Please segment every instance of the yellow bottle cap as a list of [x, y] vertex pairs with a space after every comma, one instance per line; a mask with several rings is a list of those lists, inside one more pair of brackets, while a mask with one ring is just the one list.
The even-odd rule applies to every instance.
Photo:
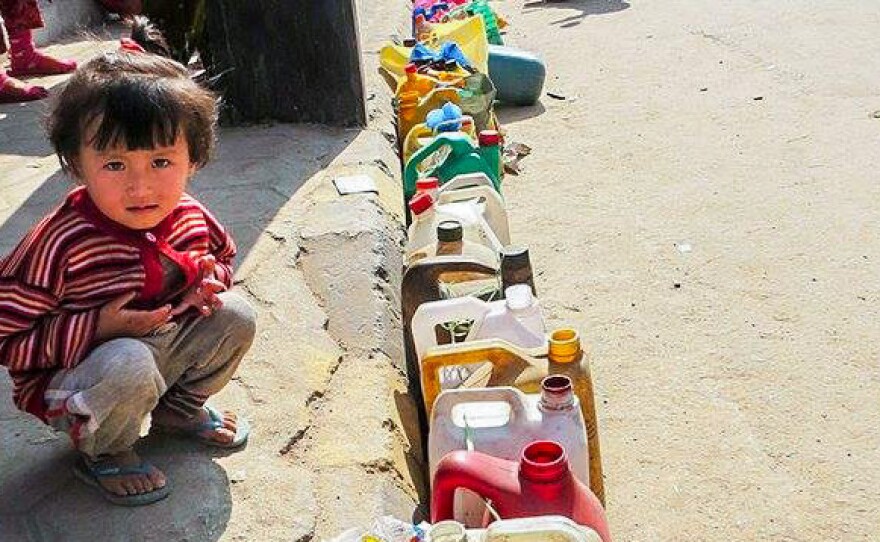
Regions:
[[579, 335], [576, 330], [569, 328], [564, 328], [553, 331], [550, 335], [548, 357], [550, 361], [561, 363], [570, 363], [575, 361], [581, 357], [581, 344]]

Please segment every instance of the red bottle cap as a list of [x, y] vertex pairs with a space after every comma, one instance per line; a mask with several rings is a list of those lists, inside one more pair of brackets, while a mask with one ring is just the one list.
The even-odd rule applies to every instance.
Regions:
[[434, 202], [433, 198], [428, 192], [423, 192], [415, 195], [409, 202], [409, 207], [412, 213], [416, 215], [419, 215], [431, 208]]
[[484, 130], [479, 133], [478, 140], [480, 147], [485, 146], [500, 145], [500, 136], [498, 132], [494, 130]]
[[439, 187], [439, 179], [436, 177], [425, 177], [417, 180], [416, 184], [416, 188], [417, 192], [438, 189]]
[[418, 69], [417, 65], [414, 63], [409, 63], [404, 67], [405, 73], [409, 73], [413, 74], [417, 73]]

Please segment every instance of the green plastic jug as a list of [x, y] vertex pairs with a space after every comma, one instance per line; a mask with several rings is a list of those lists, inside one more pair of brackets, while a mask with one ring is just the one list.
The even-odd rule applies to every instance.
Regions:
[[[404, 194], [406, 203], [415, 193], [417, 180], [421, 177], [438, 177], [441, 186], [456, 176], [462, 174], [483, 172], [492, 180], [494, 188], [500, 193], [502, 176], [500, 136], [496, 130], [481, 131], [478, 137], [479, 142], [476, 146], [469, 136], [461, 132], [442, 133], [429, 143], [415, 152], [407, 163], [404, 172]], [[430, 167], [425, 171], [421, 171], [419, 167], [441, 149], [447, 149], [448, 153], [439, 164]]]

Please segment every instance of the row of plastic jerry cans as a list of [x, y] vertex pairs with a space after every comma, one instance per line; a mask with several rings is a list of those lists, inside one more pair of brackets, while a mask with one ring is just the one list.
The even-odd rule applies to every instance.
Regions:
[[[497, 419], [495, 424], [485, 425], [488, 434], [474, 429], [470, 436], [482, 435], [492, 442], [503, 436], [523, 435], [522, 429], [527, 428], [528, 439], [534, 437], [561, 439], [574, 461], [577, 477], [592, 488], [598, 497], [604, 498], [603, 475], [593, 385], [588, 356], [582, 349], [579, 335], [572, 329], [559, 329], [547, 336], [540, 306], [527, 283], [507, 287], [505, 299], [489, 302], [468, 296], [424, 303], [417, 308], [406, 329], [408, 357], [414, 361], [410, 376], [419, 379], [419, 389], [428, 423], [431, 464], [439, 457], [433, 442], [448, 442], [452, 435], [463, 436], [462, 415], [492, 416], [493, 408], [502, 402], [507, 414], [518, 414]], [[461, 322], [468, 322], [467, 330], [453, 343], [447, 342], [455, 333], [454, 326]], [[551, 404], [556, 415], [547, 420], [539, 413], [542, 405]], [[507, 451], [517, 453], [523, 444], [522, 438], [511, 441]], [[476, 450], [491, 452], [480, 447], [482, 439], [478, 438]], [[550, 399], [564, 395], [564, 401]], [[462, 438], [451, 438], [462, 445]], [[441, 339], [444, 329], [450, 332]]]
[[413, 193], [412, 185], [419, 176], [432, 174], [422, 165], [441, 149], [447, 149], [450, 155], [437, 169], [441, 171], [451, 170], [456, 174], [467, 171], [485, 171], [499, 186], [503, 172], [500, 159], [501, 140], [498, 123], [493, 108], [495, 89], [490, 79], [484, 74], [453, 75], [445, 73], [453, 79], [438, 79], [428, 74], [419, 74], [416, 64], [407, 64], [404, 79], [400, 82], [396, 101], [398, 150], [404, 170], [407, 200]]
[[[542, 60], [532, 53], [508, 46], [488, 44], [485, 37], [485, 26], [481, 17], [475, 17], [434, 25], [429, 35], [405, 40], [401, 43], [387, 43], [380, 49], [380, 72], [394, 91], [397, 101], [402, 101], [406, 92], [412, 93], [409, 103], [425, 98], [432, 89], [446, 87], [465, 87], [484, 92], [482, 85], [467, 84], [462, 80], [475, 73], [491, 78], [492, 84], [492, 98], [510, 105], [533, 105], [539, 99], [546, 76], [546, 68]], [[415, 71], [419, 76], [407, 75], [406, 68], [414, 62], [418, 64]], [[445, 54], [446, 49], [454, 44], [457, 48], [456, 54], [451, 56]]]
[[[542, 379], [540, 395], [528, 394], [511, 387], [449, 389], [441, 393], [433, 406], [428, 443], [432, 493], [432, 521], [455, 519], [470, 527], [486, 526], [496, 517], [513, 518], [547, 514], [561, 514], [601, 533], [604, 541], [609, 542], [607, 522], [602, 505], [589, 487], [589, 459], [587, 430], [579, 399], [574, 393], [572, 377], [555, 373]], [[490, 507], [485, 505], [486, 499], [493, 503]]]
[[[435, 256], [443, 256], [442, 250], [440, 250], [440, 246], [445, 242], [454, 241], [461, 241], [461, 222], [455, 221], [441, 221], [437, 228], [437, 250], [435, 250]], [[413, 210], [418, 215], [425, 213], [433, 207], [432, 195], [423, 193], [424, 194], [420, 194], [421, 198], [417, 200], [416, 204]], [[474, 194], [461, 194], [453, 201], [447, 201], [447, 205], [447, 206], [466, 201], [474, 201]], [[482, 393], [490, 396], [498, 392], [492, 389], [482, 390]], [[490, 197], [491, 200], [493, 195], [497, 197], [497, 192], [487, 191], [482, 186], [484, 194], [489, 193]], [[485, 233], [489, 233], [490, 235], [483, 238], [492, 236], [491, 228], [487, 228], [479, 228]], [[431, 406], [426, 393], [426, 410], [430, 410]], [[506, 234], [507, 229], [506, 220], [506, 215], [504, 215], [503, 228]], [[449, 196], [455, 192], [464, 192], [461, 190], [452, 190], [447, 192], [447, 196]], [[433, 226], [436, 218], [436, 216], [431, 218], [430, 225]], [[430, 152], [431, 153], [435, 152], [435, 149], [426, 149], [426, 153]], [[587, 451], [579, 448], [575, 447], [576, 452]], [[417, 236], [411, 238], [411, 243], [416, 242]], [[503, 205], [497, 205], [495, 206], [503, 211]], [[494, 245], [500, 244], [496, 237]], [[584, 454], [577, 453], [577, 457], [583, 457]], [[526, 286], [526, 290], [530, 296], [531, 292]], [[592, 420], [595, 420], [595, 413], [593, 412]], [[588, 490], [586, 494], [593, 495]], [[436, 461], [437, 455], [435, 452], [434, 457]], [[430, 231], [423, 228], [421, 231]], [[599, 506], [599, 510], [601, 513], [601, 506]], [[446, 197], [447, 200], [451, 199], [450, 197]], [[446, 214], [450, 214], [448, 209]], [[444, 223], [448, 227], [444, 228]], [[565, 377], [555, 377], [558, 378], [567, 378]], [[590, 390], [592, 386], [590, 381]], [[454, 395], [456, 392], [450, 392]], [[410, 166], [408, 162], [406, 166]], [[418, 224], [414, 224], [414, 226], [418, 226]], [[412, 256], [411, 252], [408, 256]], [[580, 420], [584, 420], [582, 416]], [[578, 434], [576, 430], [574, 434]], [[497, 188], [497, 185], [492, 188]], [[452, 238], [457, 237], [457, 240]], [[543, 325], [542, 320], [540, 325]], [[442, 135], [447, 136], [446, 133]], [[452, 215], [457, 214], [453, 212]], [[491, 245], [494, 243], [488, 243]], [[561, 446], [559, 449], [562, 450]], [[592, 403], [592, 398], [590, 402]], [[454, 154], [454, 152], [450, 154]], [[450, 135], [454, 134], [447, 134]]]
[[[534, 354], [547, 351], [543, 321], [540, 310], [532, 296], [534, 286], [527, 250], [507, 250], [514, 257], [504, 259], [508, 264], [508, 282], [520, 281], [524, 284], [507, 289], [506, 300], [489, 304], [472, 297], [464, 297], [431, 303], [422, 295], [410, 295], [425, 292], [435, 300], [443, 297], [439, 290], [439, 281], [419, 281], [417, 277], [426, 278], [420, 271], [426, 266], [451, 265], [450, 271], [467, 263], [462, 257], [482, 260], [483, 268], [471, 271], [488, 271], [487, 275], [494, 275], [499, 266], [498, 257], [500, 245], [509, 243], [509, 228], [503, 202], [483, 174], [458, 177], [443, 187], [434, 179], [424, 179], [419, 184], [419, 194], [410, 202], [415, 219], [411, 225], [406, 253], [407, 261], [403, 290], [404, 314], [409, 356], [416, 359], [416, 368], [409, 374], [425, 376], [421, 362], [427, 349], [436, 345], [436, 326], [454, 321], [470, 321], [468, 338], [489, 338], [506, 339]], [[594, 409], [590, 409], [590, 421], [593, 428], [598, 494], [601, 495], [601, 469]], [[439, 390], [423, 390], [426, 412], [430, 411], [433, 398]], [[592, 408], [592, 381], [587, 381], [590, 399], [588, 403]], [[470, 233], [471, 241], [464, 241], [463, 234], [466, 228]], [[438, 280], [443, 271], [433, 274]]]

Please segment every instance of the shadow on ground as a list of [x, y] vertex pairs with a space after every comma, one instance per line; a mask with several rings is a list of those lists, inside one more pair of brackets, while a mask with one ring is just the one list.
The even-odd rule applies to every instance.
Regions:
[[600, 15], [618, 12], [630, 8], [630, 3], [624, 0], [532, 0], [524, 4], [525, 9], [562, 9], [580, 12], [551, 22], [561, 27], [566, 28], [578, 25], [587, 17], [591, 15]]
[[539, 102], [531, 106], [507, 106], [503, 105], [496, 107], [495, 112], [502, 126], [508, 125], [525, 120], [537, 117], [543, 114], [546, 110], [543, 103]]

